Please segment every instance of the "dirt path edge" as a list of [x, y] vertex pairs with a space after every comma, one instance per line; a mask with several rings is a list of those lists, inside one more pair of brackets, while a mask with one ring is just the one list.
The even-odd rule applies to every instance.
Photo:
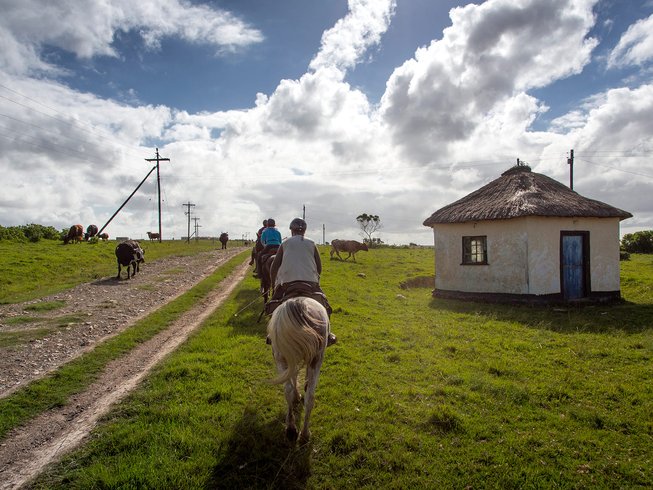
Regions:
[[123, 357], [108, 364], [99, 380], [83, 392], [73, 396], [65, 406], [39, 415], [25, 426], [11, 432], [0, 444], [0, 489], [20, 488], [38, 475], [45, 466], [58, 460], [66, 453], [78, 446], [94, 428], [100, 418], [107, 413], [112, 406], [121, 400], [137, 386], [156, 364], [180, 346], [228, 297], [245, 276], [250, 266], [245, 262], [239, 266], [204, 299], [182, 315], [170, 327], [139, 346]]

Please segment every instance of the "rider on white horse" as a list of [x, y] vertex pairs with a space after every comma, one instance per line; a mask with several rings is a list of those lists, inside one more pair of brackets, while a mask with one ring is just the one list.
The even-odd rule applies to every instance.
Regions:
[[[284, 241], [277, 250], [275, 258], [271, 266], [271, 282], [274, 286], [274, 294], [270, 301], [271, 309], [290, 297], [299, 296], [306, 296], [314, 298], [324, 306], [330, 316], [332, 310], [319, 284], [322, 267], [319, 251], [314, 242], [304, 236], [307, 226], [306, 221], [300, 218], [294, 218], [290, 224], [291, 237]], [[330, 332], [327, 346], [336, 343], [336, 336]]]

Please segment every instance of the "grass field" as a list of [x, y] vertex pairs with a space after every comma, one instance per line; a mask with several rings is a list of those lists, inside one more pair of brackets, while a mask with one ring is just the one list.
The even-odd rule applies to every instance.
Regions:
[[[82, 283], [117, 274], [117, 266], [115, 254], [116, 241], [83, 242], [78, 244], [63, 245], [60, 241], [42, 240], [36, 243], [17, 243], [0, 239], [0, 304], [21, 302], [55, 293]], [[182, 256], [219, 248], [220, 242], [209, 240], [192, 241], [188, 243], [179, 240], [158, 242], [140, 241], [146, 253], [146, 261], [152, 261], [165, 256], [174, 255]]]
[[307, 446], [295, 447], [284, 441], [283, 423], [285, 404], [281, 387], [267, 384], [275, 371], [263, 324], [256, 323], [258, 307], [233, 315], [257, 296], [257, 283], [250, 277], [180, 350], [161, 364], [136, 392], [114, 409], [93, 435], [89, 443], [53, 467], [34, 484], [35, 488], [648, 488], [653, 487], [653, 258], [639, 255], [622, 264], [624, 304], [578, 308], [554, 308], [481, 304], [432, 299], [429, 288], [400, 289], [399, 284], [409, 279], [432, 274], [432, 250], [417, 249], [382, 249], [359, 255], [359, 263], [330, 261], [324, 248], [323, 286], [334, 308], [333, 329], [340, 341], [327, 351], [312, 419], [313, 438]]

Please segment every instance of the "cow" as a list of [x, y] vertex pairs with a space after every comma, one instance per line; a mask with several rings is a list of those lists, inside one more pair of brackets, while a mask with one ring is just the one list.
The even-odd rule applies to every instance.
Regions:
[[84, 235], [84, 240], [87, 241], [98, 233], [98, 228], [96, 225], [92, 224], [87, 227], [86, 232]]
[[105, 241], [109, 239], [109, 235], [105, 232], [96, 236], [99, 238]]
[[65, 245], [72, 241], [75, 243], [81, 242], [83, 238], [83, 227], [80, 223], [75, 225], [71, 226], [68, 232], [63, 241]]
[[220, 241], [222, 245], [222, 249], [227, 249], [227, 243], [229, 239], [228, 234], [229, 233], [223, 232], [219, 237], [219, 241]]
[[128, 274], [127, 280], [131, 278], [131, 276], [135, 276], [136, 272], [140, 270], [139, 264], [145, 262], [144, 257], [145, 252], [140, 246], [139, 242], [132, 240], [127, 240], [118, 244], [115, 250], [115, 254], [117, 258], [118, 272], [116, 279], [120, 279], [121, 275], [121, 266], [126, 266]]
[[336, 239], [331, 242], [332, 247], [330, 251], [330, 258], [333, 259], [334, 252], [341, 261], [342, 259], [339, 252], [347, 252], [348, 256], [344, 260], [346, 260], [351, 256], [356, 263], [355, 254], [359, 251], [368, 251], [368, 247], [367, 244], [358, 242], [354, 240], [342, 240]]
[[147, 233], [148, 237], [150, 240], [151, 241], [160, 239], [160, 234], [151, 232], [148, 231]]

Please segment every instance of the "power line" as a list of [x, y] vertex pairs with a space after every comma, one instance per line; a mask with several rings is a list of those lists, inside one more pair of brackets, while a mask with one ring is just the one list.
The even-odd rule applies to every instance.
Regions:
[[[68, 117], [70, 119], [64, 119], [52, 115], [11, 98], [1, 95], [0, 98], [29, 110], [43, 115], [54, 120], [67, 125], [75, 127], [84, 132], [91, 134], [95, 137], [98, 137], [113, 144], [119, 145], [127, 149], [132, 156], [136, 156], [136, 153], [131, 153], [140, 149], [129, 146], [122, 142], [116, 139], [115, 135], [109, 132], [103, 130], [89, 123], [85, 123], [71, 116], [46, 105], [41, 102], [14, 90], [0, 83], [0, 88], [4, 89], [26, 99], [51, 111], [62, 116]], [[108, 136], [104, 136], [98, 133], [103, 133]], [[86, 128], [82, 127], [83, 124]]]
[[576, 155], [576, 158], [590, 164], [606, 168], [608, 168], [622, 172], [649, 178], [653, 178], [653, 175], [648, 174], [644, 173], [627, 170], [616, 167], [603, 164], [596, 163], [589, 160], [585, 158], [578, 158], [578, 155]]

